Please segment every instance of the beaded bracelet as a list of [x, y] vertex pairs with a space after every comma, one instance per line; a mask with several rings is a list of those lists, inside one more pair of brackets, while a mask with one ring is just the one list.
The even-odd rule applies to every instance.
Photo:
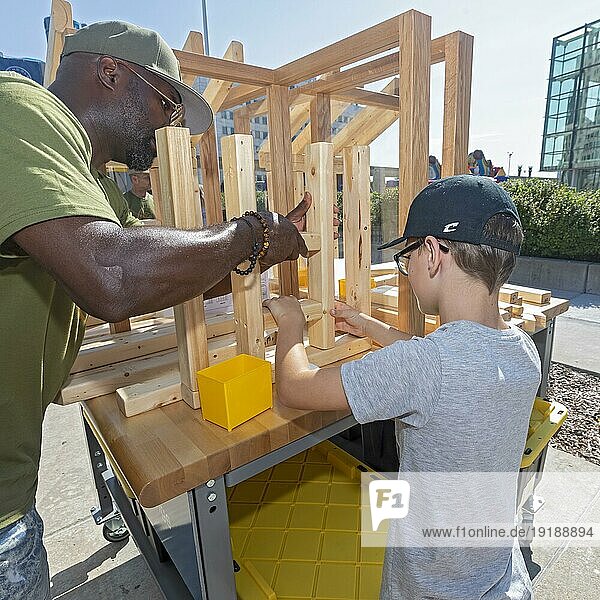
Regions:
[[249, 258], [248, 257], [249, 265], [247, 269], [242, 270], [238, 267], [234, 268], [234, 272], [240, 275], [247, 275], [253, 271], [258, 261], [265, 256], [270, 245], [270, 231], [267, 223], [263, 216], [254, 211], [246, 211], [242, 216], [233, 218], [230, 220], [241, 220], [247, 223], [252, 230], [254, 237], [254, 228], [247, 217], [253, 217], [258, 220], [262, 228], [262, 244], [254, 239], [252, 247], [252, 252]]

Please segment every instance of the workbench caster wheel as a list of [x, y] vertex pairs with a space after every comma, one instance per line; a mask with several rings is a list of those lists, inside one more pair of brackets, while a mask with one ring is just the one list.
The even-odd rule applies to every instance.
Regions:
[[103, 525], [102, 532], [103, 536], [107, 541], [117, 543], [128, 539], [130, 534], [121, 516], [119, 515], [107, 520]]

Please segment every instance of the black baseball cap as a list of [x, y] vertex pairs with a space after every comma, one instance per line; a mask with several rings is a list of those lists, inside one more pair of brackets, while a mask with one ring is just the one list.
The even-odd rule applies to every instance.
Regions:
[[81, 52], [112, 56], [140, 66], [167, 82], [177, 90], [185, 107], [185, 126], [189, 128], [192, 135], [203, 133], [210, 127], [213, 121], [212, 110], [202, 95], [182, 81], [178, 61], [171, 48], [158, 33], [124, 21], [106, 21], [92, 24], [75, 32], [74, 34], [66, 36], [61, 57], [77, 52]]
[[520, 223], [517, 210], [508, 193], [493, 180], [485, 177], [469, 175], [458, 175], [435, 181], [424, 188], [415, 198], [409, 210], [407, 221], [402, 237], [392, 240], [378, 248], [385, 249], [399, 244], [410, 238], [420, 238], [428, 236], [479, 245], [486, 245], [518, 254], [521, 246], [484, 235], [483, 230], [490, 218], [497, 214], [507, 214], [512, 216]]

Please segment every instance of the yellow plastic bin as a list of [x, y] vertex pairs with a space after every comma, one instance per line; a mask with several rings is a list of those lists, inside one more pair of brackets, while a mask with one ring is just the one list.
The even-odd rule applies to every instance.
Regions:
[[229, 431], [266, 410], [272, 407], [272, 393], [271, 364], [267, 361], [245, 354], [240, 355], [197, 372], [197, 379], [203, 418], [225, 428]]

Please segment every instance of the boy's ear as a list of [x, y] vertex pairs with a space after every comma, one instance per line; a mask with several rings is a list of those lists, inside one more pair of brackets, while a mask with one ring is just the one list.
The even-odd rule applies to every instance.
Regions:
[[441, 259], [441, 252], [439, 248], [439, 244], [436, 239], [431, 236], [425, 238], [424, 249], [427, 254], [427, 264], [430, 277], [435, 276], [439, 270]]

